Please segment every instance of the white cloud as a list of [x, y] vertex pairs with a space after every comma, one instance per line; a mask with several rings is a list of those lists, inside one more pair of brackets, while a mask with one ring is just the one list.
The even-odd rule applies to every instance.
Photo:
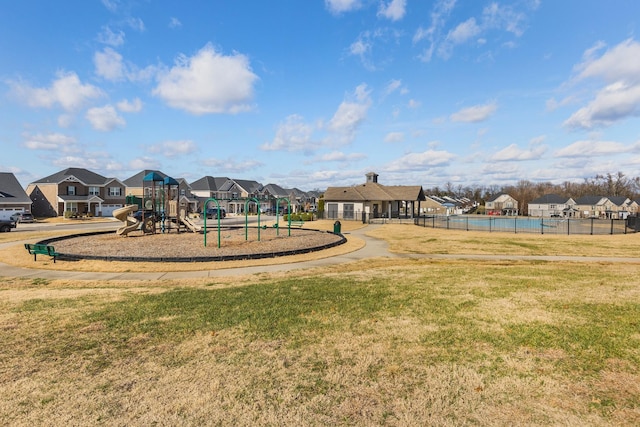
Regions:
[[169, 28], [178, 28], [182, 26], [182, 24], [180, 20], [174, 17], [171, 17], [170, 20], [169, 24]]
[[334, 115], [327, 124], [327, 130], [338, 135], [338, 143], [343, 144], [350, 143], [353, 139], [358, 128], [367, 117], [367, 113], [371, 105], [370, 92], [366, 84], [361, 84], [355, 90], [348, 100], [343, 101]]
[[420, 153], [409, 153], [391, 162], [384, 167], [384, 171], [422, 171], [430, 167], [446, 166], [456, 157], [454, 154], [444, 151], [427, 150], [427, 151]]
[[622, 82], [618, 82], [610, 85], [599, 91], [591, 102], [571, 115], [563, 124], [568, 127], [577, 128], [590, 129], [597, 126], [608, 126], [627, 117], [640, 115], [640, 85], [630, 85]]
[[288, 151], [314, 151], [316, 148], [312, 142], [312, 135], [315, 127], [304, 122], [304, 118], [295, 114], [287, 117], [284, 122], [279, 125], [274, 138], [272, 142], [263, 144], [260, 148], [266, 151], [273, 151], [277, 150]]
[[385, 89], [385, 94], [388, 95], [394, 92], [400, 88], [402, 84], [401, 80], [394, 79], [389, 82], [389, 83]]
[[143, 156], [144, 157], [139, 157], [131, 160], [128, 165], [128, 169], [131, 170], [137, 171], [149, 169], [161, 169], [161, 164], [155, 158]]
[[[532, 2], [505, 6], [495, 2], [484, 8], [480, 17], [472, 17], [457, 25], [443, 36], [443, 31], [450, 14], [456, 3], [454, 0], [437, 2], [433, 8], [431, 15], [431, 26], [427, 28], [420, 27], [413, 37], [414, 45], [426, 39], [430, 45], [420, 54], [420, 59], [425, 62], [430, 61], [435, 51], [442, 59], [449, 59], [455, 46], [474, 41], [480, 46], [488, 46], [488, 41], [486, 35], [490, 30], [510, 33], [516, 37], [521, 37], [525, 30], [528, 17], [526, 13], [537, 9], [537, 2]], [[517, 45], [512, 40], [502, 41], [502, 47], [512, 48]]]
[[407, 104], [408, 108], [412, 109], [416, 109], [420, 107], [423, 104], [419, 101], [414, 99], [410, 99]]
[[253, 170], [263, 165], [263, 163], [256, 160], [239, 160], [235, 158], [220, 159], [214, 158], [210, 158], [202, 161], [201, 163], [205, 166], [224, 173], [242, 173]]
[[104, 26], [101, 31], [98, 35], [98, 42], [111, 46], [116, 47], [123, 45], [125, 41], [125, 33], [119, 29], [116, 33], [108, 26]]
[[330, 12], [334, 14], [338, 14], [355, 10], [359, 9], [361, 6], [360, 0], [325, 0], [325, 6]]
[[95, 107], [88, 110], [85, 117], [91, 124], [94, 129], [105, 132], [110, 131], [118, 127], [123, 127], [126, 125], [126, 121], [120, 116], [118, 114], [115, 108], [111, 105], [107, 105], [103, 107]]
[[76, 140], [72, 137], [58, 133], [52, 133], [48, 134], [37, 134], [33, 135], [25, 134], [23, 136], [25, 140], [23, 144], [26, 148], [33, 150], [67, 151], [76, 145]]
[[604, 81], [605, 85], [596, 92], [593, 99], [585, 106], [572, 114], [563, 124], [568, 127], [588, 129], [598, 126], [608, 126], [628, 117], [640, 115], [640, 44], [632, 39], [628, 39], [597, 57], [597, 54], [605, 48], [601, 42], [584, 52], [583, 61], [573, 68], [579, 72], [574, 82], [591, 79]]
[[402, 132], [388, 132], [384, 139], [385, 144], [386, 143], [396, 143], [403, 142], [404, 140], [404, 133]]
[[258, 78], [251, 70], [247, 56], [236, 53], [230, 56], [225, 56], [219, 53], [209, 44], [191, 57], [181, 56], [169, 71], [159, 76], [157, 88], [153, 89], [153, 94], [161, 98], [171, 106], [197, 115], [212, 113], [237, 113], [253, 109], [249, 103], [253, 97], [254, 85]]
[[118, 7], [118, 0], [101, 0], [101, 1], [106, 8], [111, 12], [113, 12], [117, 11]]
[[340, 151], [332, 151], [332, 152], [324, 154], [315, 158], [313, 162], [345, 162], [352, 161], [361, 160], [367, 157], [365, 153], [354, 153], [346, 154]]
[[144, 22], [139, 18], [138, 18], [131, 17], [127, 19], [127, 23], [129, 27], [139, 32], [144, 32], [146, 28]]
[[94, 59], [95, 71], [97, 75], [110, 81], [119, 81], [124, 79], [124, 68], [122, 55], [111, 48], [107, 47], [101, 52], [96, 52], [94, 55]]
[[378, 15], [388, 19], [392, 21], [396, 21], [401, 20], [404, 16], [406, 12], [406, 0], [391, 0], [388, 4], [381, 3], [379, 8]]
[[464, 43], [478, 35], [482, 31], [480, 27], [476, 24], [475, 18], [471, 18], [466, 21], [460, 24], [453, 30], [448, 33], [447, 39], [455, 44], [459, 44]]
[[117, 107], [119, 111], [131, 113], [136, 113], [141, 111], [143, 106], [142, 101], [138, 98], [134, 98], [132, 102], [125, 99], [117, 103]]
[[497, 104], [494, 102], [482, 105], [478, 105], [466, 108], [454, 113], [450, 116], [451, 121], [456, 122], [480, 122], [488, 119], [495, 112], [497, 108]]
[[556, 157], [593, 157], [611, 155], [625, 153], [638, 150], [638, 143], [634, 146], [627, 146], [621, 143], [612, 141], [586, 141], [584, 140], [575, 142], [566, 147], [558, 150], [554, 153]]
[[12, 88], [12, 92], [20, 99], [25, 101], [30, 107], [38, 107], [51, 108], [55, 105], [60, 105], [65, 111], [74, 111], [82, 107], [90, 100], [104, 96], [104, 93], [98, 88], [90, 84], [83, 84], [75, 73], [58, 72], [57, 77], [48, 88], [34, 88], [20, 82], [9, 82]]
[[197, 145], [193, 141], [189, 140], [179, 140], [177, 141], [164, 141], [164, 142], [146, 147], [147, 150], [151, 153], [160, 154], [166, 157], [171, 158], [177, 157], [192, 153], [197, 151]]
[[520, 161], [540, 159], [547, 149], [547, 147], [538, 144], [534, 144], [528, 149], [521, 149], [516, 144], [512, 144], [492, 155], [490, 160], [503, 162], [504, 161]]

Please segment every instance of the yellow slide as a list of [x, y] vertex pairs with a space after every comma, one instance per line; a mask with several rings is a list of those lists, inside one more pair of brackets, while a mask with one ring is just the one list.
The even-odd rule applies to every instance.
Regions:
[[114, 210], [112, 215], [117, 219], [125, 223], [123, 226], [117, 229], [116, 234], [119, 235], [127, 236], [128, 233], [137, 230], [139, 227], [139, 221], [129, 214], [138, 210], [138, 205], [126, 205], [125, 207]]
[[201, 231], [201, 227], [195, 224], [186, 214], [185, 210], [181, 208], [180, 213], [180, 221], [188, 228], [193, 232], [197, 232]]

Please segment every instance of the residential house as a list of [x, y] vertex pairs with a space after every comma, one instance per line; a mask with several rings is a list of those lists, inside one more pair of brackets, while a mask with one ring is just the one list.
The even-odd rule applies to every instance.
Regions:
[[32, 201], [20, 184], [13, 173], [5, 172], [0, 172], [0, 219], [5, 219], [17, 212], [31, 212], [32, 206]]
[[249, 212], [256, 213], [260, 206], [260, 202], [256, 203], [247, 199], [255, 199], [260, 200], [261, 191], [263, 186], [256, 181], [246, 180], [228, 179], [220, 188], [220, 193], [226, 196], [223, 199], [227, 207], [220, 205], [226, 209], [227, 213], [244, 214], [246, 205]]
[[197, 198], [198, 201], [197, 212], [204, 212], [204, 204], [208, 199], [213, 198], [220, 200], [226, 197], [226, 193], [221, 192], [220, 189], [229, 179], [228, 177], [220, 177], [204, 176], [190, 184], [192, 194]]
[[67, 215], [84, 215], [109, 216], [115, 208], [123, 207], [124, 201], [125, 185], [116, 178], [107, 178], [101, 175], [83, 168], [68, 168], [28, 184], [26, 191], [32, 202], [32, 212], [34, 216], [49, 217]]
[[504, 193], [500, 193], [485, 202], [485, 211], [487, 215], [495, 215], [518, 216], [518, 201], [508, 194]]
[[421, 186], [385, 186], [378, 183], [378, 175], [370, 171], [366, 176], [366, 180], [364, 184], [348, 187], [329, 187], [324, 194], [325, 206], [325, 217], [333, 219], [341, 218], [345, 219], [376, 218], [384, 217], [389, 218], [412, 218], [420, 213], [420, 203], [426, 200], [423, 190]]
[[277, 208], [279, 213], [284, 212], [284, 209], [295, 205], [295, 199], [293, 202], [290, 197], [290, 191], [283, 188], [275, 184], [267, 184], [262, 189], [260, 198], [262, 201], [261, 208], [263, 213], [269, 211], [275, 213]]
[[437, 196], [433, 195], [427, 195], [424, 202], [421, 204], [421, 208], [420, 213], [426, 215], [448, 215], [453, 214], [453, 211], [445, 204], [447, 204], [446, 200]]
[[565, 197], [554, 194], [548, 194], [533, 200], [528, 205], [528, 210], [529, 216], [542, 217], [576, 217], [578, 213], [577, 209], [575, 208], [576, 203], [571, 197]]

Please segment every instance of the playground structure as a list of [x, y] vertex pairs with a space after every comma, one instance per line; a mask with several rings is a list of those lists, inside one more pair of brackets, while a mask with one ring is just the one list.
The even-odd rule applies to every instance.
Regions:
[[129, 214], [138, 210], [138, 205], [126, 205], [125, 207], [117, 209], [113, 211], [113, 216], [120, 221], [124, 222], [124, 225], [116, 230], [116, 235], [122, 235], [126, 236], [130, 232], [137, 230], [141, 226], [138, 220]]
[[[127, 196], [127, 206], [113, 211], [113, 216], [125, 224], [116, 230], [116, 235], [127, 236], [130, 232], [141, 230], [146, 234], [152, 234], [158, 232], [165, 233], [175, 229], [179, 234], [180, 225], [184, 225], [187, 229], [195, 233], [201, 232], [201, 228], [188, 217], [185, 208], [178, 211], [179, 183], [171, 177], [163, 177], [154, 171], [143, 177], [143, 197]], [[140, 209], [142, 221], [137, 219], [131, 215]]]

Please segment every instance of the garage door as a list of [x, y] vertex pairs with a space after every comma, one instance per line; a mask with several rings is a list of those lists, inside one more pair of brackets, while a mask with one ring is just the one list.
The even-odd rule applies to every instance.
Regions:
[[[113, 213], [113, 211], [119, 208], [120, 208], [124, 206], [121, 204], [103, 204], [102, 207], [102, 216], [105, 217], [111, 217]], [[97, 205], [96, 207], [96, 215], [97, 217], [99, 211], [99, 207]]]

